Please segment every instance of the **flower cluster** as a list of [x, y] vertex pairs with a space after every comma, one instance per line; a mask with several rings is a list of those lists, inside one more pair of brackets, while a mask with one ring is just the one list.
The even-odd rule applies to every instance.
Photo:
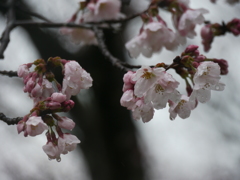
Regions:
[[217, 23], [211, 24], [207, 24], [203, 27], [202, 27], [201, 31], [202, 43], [204, 47], [204, 51], [208, 52], [210, 50], [212, 42], [213, 42], [215, 36], [220, 36], [225, 35], [226, 32], [232, 33], [233, 35], [238, 36], [240, 33], [240, 19], [234, 18], [226, 24], [224, 23], [221, 24]]
[[175, 32], [167, 26], [166, 22], [162, 19], [158, 12], [158, 6], [152, 2], [153, 5], [149, 7], [148, 12], [142, 15], [142, 19], [144, 23], [138, 35], [129, 41], [125, 45], [129, 52], [132, 57], [137, 58], [141, 54], [147, 57], [151, 57], [153, 53], [160, 52], [164, 46], [167, 50], [172, 50], [176, 49], [179, 44], [184, 44], [186, 41], [186, 37], [192, 38], [196, 35], [195, 28], [196, 24], [202, 24], [204, 21], [203, 13], [204, 14], [209, 12], [205, 9], [201, 8], [202, 9], [192, 9], [188, 7], [189, 1], [182, 1], [170, 0], [168, 1], [164, 1], [158, 4], [172, 13], [173, 23], [177, 32]]
[[[120, 12], [121, 4], [120, 0], [88, 0], [84, 1], [81, 1], [79, 10], [75, 13], [72, 16], [70, 20], [67, 21], [70, 23], [74, 23], [78, 24], [92, 22], [98, 22], [107, 20], [111, 20], [118, 19], [124, 17], [124, 15]], [[64, 35], [69, 35], [71, 39], [71, 41], [77, 44], [86, 45], [97, 45], [97, 40], [96, 40], [94, 32], [91, 30], [79, 28], [75, 28], [71, 29], [67, 28], [63, 28], [59, 31]], [[80, 9], [82, 13], [79, 13]]]
[[[169, 104], [170, 119], [175, 119], [177, 115], [184, 119], [190, 116], [191, 111], [197, 106], [197, 102], [205, 103], [210, 100], [211, 90], [220, 91], [224, 90], [224, 84], [220, 82], [220, 74], [226, 74], [228, 66], [225, 60], [209, 59], [199, 53], [197, 46], [191, 45], [186, 48], [186, 50], [182, 53], [181, 57], [176, 57], [170, 67], [162, 63], [158, 64], [154, 67], [143, 66], [135, 72], [130, 71], [125, 74], [123, 79], [124, 83], [123, 90], [123, 95], [120, 101], [121, 105], [132, 111], [133, 117], [135, 119], [142, 119], [143, 122], [149, 122], [153, 117], [154, 113], [154, 109], [162, 109], [166, 107], [167, 103]], [[187, 88], [188, 96], [179, 93], [177, 90], [179, 83], [166, 70], [173, 67], [179, 75], [187, 82]], [[192, 88], [188, 82], [188, 78], [194, 83]]]
[[[69, 98], [73, 95], [77, 95], [81, 89], [87, 89], [92, 86], [92, 79], [89, 73], [88, 73], [75, 61], [69, 61], [56, 56], [55, 58], [49, 58], [47, 62], [42, 59], [38, 59], [32, 63], [21, 65], [18, 70], [18, 76], [23, 78], [24, 84], [24, 92], [29, 92], [29, 97], [33, 99], [34, 103], [33, 109], [18, 123], [17, 127], [18, 133], [23, 132], [25, 137], [28, 136], [35, 136], [41, 134], [46, 130], [47, 144], [43, 146], [44, 152], [48, 155], [49, 159], [56, 159], [60, 161], [60, 154], [66, 154], [70, 151], [74, 150], [80, 141], [77, 137], [68, 133], [63, 133], [61, 129], [72, 130], [75, 126], [74, 121], [66, 117], [57, 115], [58, 112], [69, 112], [74, 106], [74, 102]], [[62, 83], [59, 83], [55, 78], [55, 74], [51, 71], [58, 66], [62, 67], [62, 71], [64, 76]], [[30, 70], [33, 65], [36, 65], [33, 71]]]

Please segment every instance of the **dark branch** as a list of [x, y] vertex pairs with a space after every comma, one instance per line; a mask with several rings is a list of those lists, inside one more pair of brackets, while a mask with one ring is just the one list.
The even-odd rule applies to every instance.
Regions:
[[4, 55], [3, 54], [8, 45], [8, 44], [10, 41], [10, 34], [11, 30], [16, 26], [14, 26], [15, 16], [15, 12], [14, 8], [15, 0], [9, 0], [9, 7], [7, 15], [7, 24], [5, 29], [2, 34], [1, 38], [0, 55], [0, 59], [3, 59], [4, 57]]
[[5, 75], [11, 77], [18, 77], [17, 72], [18, 71], [0, 71], [1, 76], [2, 75]]
[[108, 58], [108, 59], [112, 64], [112, 65], [117, 67], [122, 70], [127, 71], [128, 71], [128, 68], [125, 67], [120, 60], [113, 56], [109, 51], [106, 45], [105, 44], [104, 39], [104, 35], [102, 31], [103, 30], [98, 29], [98, 27], [97, 26], [93, 26], [93, 31], [95, 32], [96, 38], [97, 38], [99, 47], [104, 56]]
[[[131, 65], [125, 62], [123, 62], [117, 58], [112, 55], [109, 51], [104, 41], [104, 35], [102, 30], [98, 29], [98, 27], [97, 26], [93, 26], [93, 30], [98, 41], [98, 46], [100, 49], [103, 55], [108, 58], [108, 59], [112, 64], [112, 65], [117, 67], [121, 70], [128, 71], [133, 69], [137, 69], [141, 68], [141, 65]], [[155, 66], [151, 66], [149, 67], [153, 67]]]
[[0, 113], [0, 120], [1, 120], [8, 124], [8, 125], [12, 125], [19, 124], [17, 123], [24, 118], [21, 117], [14, 118], [10, 118], [6, 117], [3, 113]]
[[[66, 27], [73, 28], [81, 28], [90, 29], [92, 28], [91, 25], [86, 24], [82, 24], [66, 23], [58, 23], [42, 22], [38, 22], [27, 20], [29, 21], [17, 21], [15, 22], [15, 26], [25, 26], [36, 27], [40, 27], [45, 28], [43, 27], [52, 28]], [[106, 29], [106, 27], [99, 27], [100, 29], [103, 28], [101, 29]], [[109, 29], [108, 27], [107, 29]]]

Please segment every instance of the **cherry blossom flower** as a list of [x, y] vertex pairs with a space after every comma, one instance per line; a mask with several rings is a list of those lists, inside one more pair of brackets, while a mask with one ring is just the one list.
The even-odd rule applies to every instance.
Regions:
[[218, 64], [213, 62], [207, 61], [200, 63], [194, 76], [193, 80], [195, 84], [194, 87], [194, 89], [198, 89], [202, 88], [206, 86], [206, 84], [215, 85], [219, 83], [220, 75], [220, 68]]
[[190, 99], [193, 100], [197, 99], [199, 102], [204, 103], [210, 100], [211, 94], [211, 90], [220, 91], [224, 90], [224, 86], [226, 85], [220, 82], [219, 83], [220, 77], [220, 68], [218, 64], [213, 62], [202, 62], [198, 67], [193, 79], [194, 83], [193, 91], [191, 95]]
[[80, 140], [75, 136], [68, 133], [64, 133], [63, 135], [58, 138], [58, 146], [61, 150], [62, 149], [64, 150], [60, 153], [65, 154], [66, 154], [71, 151], [73, 151], [76, 147], [79, 142], [80, 144]]
[[204, 20], [203, 14], [208, 13], [208, 10], [201, 8], [199, 9], [189, 9], [184, 12], [179, 19], [180, 20], [176, 20], [179, 18], [173, 18], [174, 20], [174, 24], [177, 29], [182, 36], [186, 36], [190, 38], [193, 38], [196, 34], [196, 32], [194, 31], [196, 24], [201, 24], [205, 21]]
[[64, 35], [68, 35], [70, 38], [71, 42], [75, 43], [73, 44], [86, 45], [98, 45], [97, 40], [93, 31], [91, 30], [80, 28], [61, 28], [60, 31], [61, 34]]
[[108, 20], [117, 19], [124, 17], [124, 16], [121, 12], [120, 14], [121, 2], [118, 0], [99, 0], [95, 1], [92, 1], [88, 3], [86, 8], [87, 8], [88, 12], [84, 13], [83, 18], [85, 22], [96, 22], [104, 20]]
[[133, 119], [138, 120], [142, 119], [143, 123], [148, 122], [153, 118], [154, 113], [154, 109], [151, 103], [145, 103], [143, 99], [144, 98], [140, 98], [136, 101], [135, 106], [134, 108], [133, 106], [132, 113]]
[[29, 118], [26, 123], [26, 130], [27, 134], [31, 136], [35, 136], [40, 134], [44, 131], [48, 129], [48, 128], [47, 124], [44, 123], [41, 117], [35, 116], [33, 116]]
[[61, 128], [67, 129], [68, 130], [72, 130], [75, 126], [75, 122], [71, 119], [67, 117], [63, 116], [60, 117], [60, 115], [58, 119], [57, 118], [58, 122], [58, 126]]
[[134, 95], [136, 95], [138, 97], [142, 97], [148, 90], [149, 89], [154, 85], [158, 78], [162, 73], [165, 70], [162, 68], [151, 68], [147, 66], [142, 66], [141, 68], [137, 70], [135, 74], [133, 75], [132, 80], [135, 81], [136, 81], [136, 83], [134, 87]]
[[49, 159], [57, 159], [57, 161], [61, 162], [59, 161], [61, 161], [60, 154], [62, 153], [62, 149], [58, 148], [60, 147], [58, 146], [54, 143], [52, 142], [48, 142], [47, 144], [42, 147], [43, 151], [48, 155]]
[[170, 105], [169, 111], [170, 115], [170, 119], [173, 120], [175, 119], [177, 115], [183, 119], [185, 119], [189, 117], [191, 113], [191, 110], [194, 109], [195, 105], [195, 102], [193, 101], [189, 101], [189, 97], [185, 96], [187, 95], [182, 95], [180, 101], [177, 103], [175, 103], [171, 101], [169, 101], [169, 107]]
[[177, 88], [179, 84], [172, 76], [172, 75], [164, 71], [164, 68], [163, 71], [161, 75], [158, 78], [154, 86], [147, 91], [146, 94], [145, 98], [145, 102], [152, 102], [155, 109], [160, 109], [165, 108], [168, 101], [169, 100], [173, 101], [174, 102], [178, 102], [180, 98], [181, 95], [180, 94], [176, 89]]
[[67, 99], [70, 99], [71, 95], [77, 95], [80, 91], [80, 89], [86, 89], [92, 86], [92, 79], [89, 73], [88, 73], [75, 61], [70, 61], [66, 63], [64, 67], [64, 76], [62, 88], [62, 93], [65, 94], [66, 94]]
[[55, 91], [51, 82], [50, 82], [45, 78], [44, 77], [40, 86], [40, 84], [36, 84], [35, 87], [31, 92], [30, 97], [33, 98], [34, 104], [36, 104], [40, 101], [44, 100], [52, 95]]
[[169, 50], [173, 50], [178, 46], [178, 42], [176, 41], [175, 34], [168, 28], [166, 26], [163, 22], [149, 22], [144, 28], [139, 35], [135, 37], [128, 42], [125, 45], [128, 50], [130, 54], [133, 58], [136, 58], [141, 54], [147, 57], [151, 57], [153, 53], [161, 51], [162, 47], [166, 47]]
[[124, 91], [122, 92], [128, 91], [126, 90], [132, 89], [133, 90], [134, 89], [135, 81], [132, 80], [133, 76], [135, 73], [136, 72], [129, 71], [124, 75], [123, 79], [124, 85], [122, 90]]
[[134, 91], [132, 90], [126, 90], [123, 94], [120, 100], [120, 104], [125, 107], [127, 107], [127, 109], [132, 110], [134, 107], [137, 100], [136, 96], [134, 95]]
[[27, 64], [22, 64], [24, 65], [20, 65], [17, 72], [19, 77], [25, 78], [28, 74], [29, 76], [30, 71], [29, 70], [29, 65]]

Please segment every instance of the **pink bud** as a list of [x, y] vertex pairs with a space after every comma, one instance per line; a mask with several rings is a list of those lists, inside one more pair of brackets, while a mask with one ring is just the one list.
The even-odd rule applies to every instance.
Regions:
[[26, 121], [22, 120], [18, 122], [17, 127], [18, 134], [19, 134], [24, 131], [25, 127], [25, 122]]
[[18, 73], [17, 71], [19, 77], [25, 78], [30, 72], [29, 73], [29, 69], [27, 65], [28, 64], [22, 64], [24, 65], [20, 65], [18, 69]]
[[48, 129], [48, 127], [43, 121], [41, 117], [33, 116], [31, 117], [30, 117], [26, 123], [26, 132], [29, 134], [27, 135], [34, 136], [41, 134], [43, 131]]
[[74, 106], [75, 103], [71, 100], [67, 100], [69, 101], [64, 101], [62, 104], [63, 111], [66, 112], [70, 111]]
[[221, 71], [221, 75], [225, 75], [228, 74], [228, 62], [226, 60], [222, 59], [214, 59], [213, 62], [218, 63], [218, 64], [220, 67]]
[[66, 95], [65, 95], [61, 93], [53, 93], [51, 97], [53, 99], [51, 100], [57, 102], [61, 103], [65, 101], [66, 99]]
[[229, 30], [236, 36], [240, 34], [240, 19], [235, 18], [227, 24], [227, 27], [229, 27]]
[[198, 46], [194, 45], [190, 45], [185, 49], [185, 53], [190, 53], [195, 52], [198, 48]]
[[62, 128], [69, 130], [72, 130], [75, 126], [75, 122], [71, 119], [67, 117], [63, 117], [65, 116], [61, 117], [60, 117], [58, 121], [58, 125], [61, 129]]
[[202, 43], [204, 47], [204, 51], [207, 52], [209, 51], [211, 47], [211, 43], [213, 42], [214, 36], [214, 35], [211, 29], [211, 24], [209, 24], [205, 25], [204, 27], [202, 27], [201, 31]]
[[51, 109], [53, 110], [61, 108], [61, 104], [58, 102], [49, 102], [49, 104], [48, 102], [46, 106]]

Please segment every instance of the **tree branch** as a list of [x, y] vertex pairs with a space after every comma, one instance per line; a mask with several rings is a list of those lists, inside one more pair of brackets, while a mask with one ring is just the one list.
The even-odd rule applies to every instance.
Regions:
[[1, 38], [0, 42], [1, 40], [0, 53], [0, 59], [3, 59], [4, 57], [4, 55], [3, 54], [8, 45], [8, 44], [10, 41], [10, 34], [11, 30], [16, 26], [14, 26], [15, 16], [15, 12], [14, 8], [15, 0], [9, 0], [9, 8], [7, 14], [7, 24], [5, 29], [2, 34]]
[[0, 120], [1, 120], [9, 125], [13, 125], [18, 124], [19, 121], [23, 119], [23, 117], [11, 118], [7, 117], [2, 113], [0, 113]]
[[18, 77], [17, 72], [18, 71], [7, 71], [3, 70], [5, 71], [0, 71], [0, 74], [5, 75], [11, 77]]
[[104, 41], [104, 35], [102, 30], [98, 29], [98, 27], [97, 26], [93, 26], [93, 28], [92, 28], [95, 33], [96, 38], [97, 38], [99, 47], [103, 55], [108, 58], [108, 59], [112, 64], [112, 65], [117, 67], [121, 70], [128, 71], [134, 68], [139, 68], [142, 66], [137, 66], [131, 65], [125, 62], [123, 62], [117, 58], [112, 55], [109, 51]]

